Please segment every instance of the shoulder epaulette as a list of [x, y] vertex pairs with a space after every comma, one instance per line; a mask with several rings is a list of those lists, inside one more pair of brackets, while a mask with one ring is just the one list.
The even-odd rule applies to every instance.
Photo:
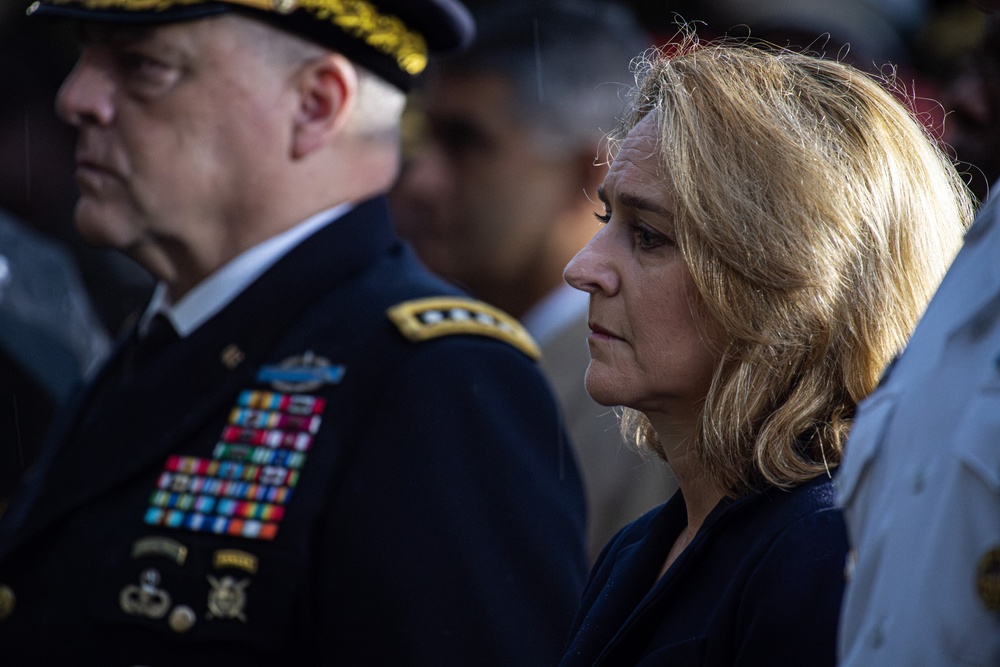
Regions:
[[536, 343], [518, 321], [506, 313], [484, 302], [458, 297], [430, 297], [403, 302], [389, 308], [386, 313], [406, 338], [412, 341], [422, 341], [449, 335], [468, 334], [492, 337], [508, 343], [535, 360], [540, 359], [540, 351]]

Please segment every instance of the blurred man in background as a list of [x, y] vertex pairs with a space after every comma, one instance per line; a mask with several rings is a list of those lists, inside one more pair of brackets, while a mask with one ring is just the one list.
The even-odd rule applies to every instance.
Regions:
[[668, 497], [677, 486], [662, 466], [650, 465], [622, 441], [613, 412], [593, 402], [584, 389], [584, 374], [589, 360], [587, 295], [572, 289], [561, 279], [564, 267], [595, 233], [596, 190], [607, 170], [600, 142], [623, 108], [622, 93], [632, 80], [629, 62], [652, 44], [624, 5], [596, 0], [543, 2], [513, 2], [488, 7], [476, 13], [478, 38], [470, 50], [433, 66], [417, 104], [425, 123], [391, 198], [397, 229], [433, 271], [520, 319], [542, 348], [542, 364], [559, 397], [582, 472], [588, 499], [590, 557], [594, 557], [618, 528]]

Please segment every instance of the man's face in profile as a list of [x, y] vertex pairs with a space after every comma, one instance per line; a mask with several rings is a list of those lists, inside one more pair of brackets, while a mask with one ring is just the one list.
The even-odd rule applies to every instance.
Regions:
[[260, 160], [269, 153], [288, 150], [280, 124], [281, 94], [287, 83], [265, 61], [266, 48], [255, 48], [257, 33], [271, 29], [244, 17], [227, 16], [148, 27], [85, 24], [82, 29], [82, 52], [75, 67], [62, 86], [56, 104], [60, 116], [78, 129], [76, 181], [81, 192], [75, 215], [79, 230], [90, 241], [124, 250], [149, 266], [166, 247], [214, 250], [219, 221], [238, 216], [255, 205]]

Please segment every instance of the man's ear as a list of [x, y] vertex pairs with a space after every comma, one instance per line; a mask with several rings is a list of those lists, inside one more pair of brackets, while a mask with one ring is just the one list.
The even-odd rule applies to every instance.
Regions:
[[299, 107], [296, 114], [293, 128], [292, 157], [298, 159], [306, 156], [330, 142], [338, 133], [355, 105], [359, 84], [357, 69], [348, 59], [338, 53], [331, 53], [305, 63], [298, 73]]

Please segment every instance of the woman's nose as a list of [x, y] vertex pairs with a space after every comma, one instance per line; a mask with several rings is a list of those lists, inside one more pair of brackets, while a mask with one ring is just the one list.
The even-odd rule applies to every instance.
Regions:
[[610, 253], [610, 246], [607, 239], [608, 228], [606, 225], [591, 239], [585, 247], [578, 252], [565, 268], [563, 275], [566, 282], [576, 289], [592, 294], [600, 292], [609, 295], [617, 293], [619, 282], [619, 277], [613, 266], [613, 259]]

